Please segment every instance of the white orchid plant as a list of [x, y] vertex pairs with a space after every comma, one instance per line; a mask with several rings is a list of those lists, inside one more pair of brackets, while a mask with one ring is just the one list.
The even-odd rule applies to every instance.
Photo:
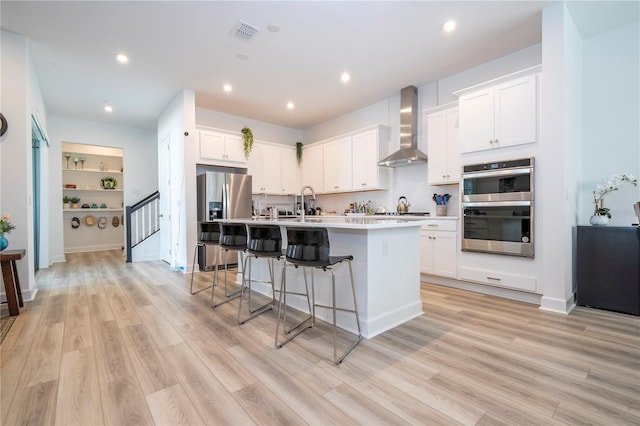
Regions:
[[616, 174], [596, 186], [596, 190], [593, 191], [595, 208], [594, 209], [594, 215], [604, 216], [605, 215], [609, 218], [611, 218], [610, 208], [604, 208], [604, 203], [603, 198], [605, 194], [614, 191], [619, 190], [620, 185], [624, 182], [628, 182], [637, 187], [638, 180], [634, 176], [625, 174], [620, 175]]

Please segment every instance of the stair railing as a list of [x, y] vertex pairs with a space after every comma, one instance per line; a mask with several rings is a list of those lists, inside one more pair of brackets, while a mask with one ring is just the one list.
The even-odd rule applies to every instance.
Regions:
[[132, 206], [126, 206], [125, 212], [126, 216], [126, 263], [132, 262], [132, 249], [139, 244], [156, 233], [160, 230], [160, 213], [159, 206], [160, 193], [157, 191]]

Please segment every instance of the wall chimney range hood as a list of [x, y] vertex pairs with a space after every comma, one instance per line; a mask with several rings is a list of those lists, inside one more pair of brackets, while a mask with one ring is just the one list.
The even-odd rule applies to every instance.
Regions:
[[417, 149], [417, 135], [418, 105], [417, 88], [413, 86], [408, 86], [401, 90], [400, 129], [400, 149], [378, 162], [378, 166], [395, 167], [427, 162], [427, 155]]

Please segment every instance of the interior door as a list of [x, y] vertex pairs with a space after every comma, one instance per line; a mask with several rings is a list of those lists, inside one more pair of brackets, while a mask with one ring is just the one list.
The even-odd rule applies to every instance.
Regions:
[[172, 233], [170, 208], [171, 192], [171, 186], [170, 182], [171, 170], [170, 139], [170, 134], [167, 134], [160, 144], [159, 149], [159, 180], [158, 187], [160, 191], [160, 214], [161, 256], [160, 258], [171, 265], [172, 254], [171, 249]]

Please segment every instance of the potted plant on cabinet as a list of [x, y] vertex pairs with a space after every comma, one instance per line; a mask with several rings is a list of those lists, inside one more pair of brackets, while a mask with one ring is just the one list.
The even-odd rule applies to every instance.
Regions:
[[69, 209], [70, 207], [70, 198], [68, 196], [64, 196], [63, 199], [63, 209]]
[[302, 160], [303, 148], [303, 143], [301, 142], [296, 142], [296, 157], [298, 165], [299, 167], [300, 165]]
[[75, 209], [79, 208], [78, 204], [80, 200], [80, 198], [78, 197], [71, 197], [69, 201], [70, 201], [71, 205], [71, 208]]
[[246, 126], [244, 126], [241, 131], [241, 132], [243, 136], [243, 149], [245, 158], [248, 159], [252, 151], [254, 138], [252, 132], [250, 128]]

